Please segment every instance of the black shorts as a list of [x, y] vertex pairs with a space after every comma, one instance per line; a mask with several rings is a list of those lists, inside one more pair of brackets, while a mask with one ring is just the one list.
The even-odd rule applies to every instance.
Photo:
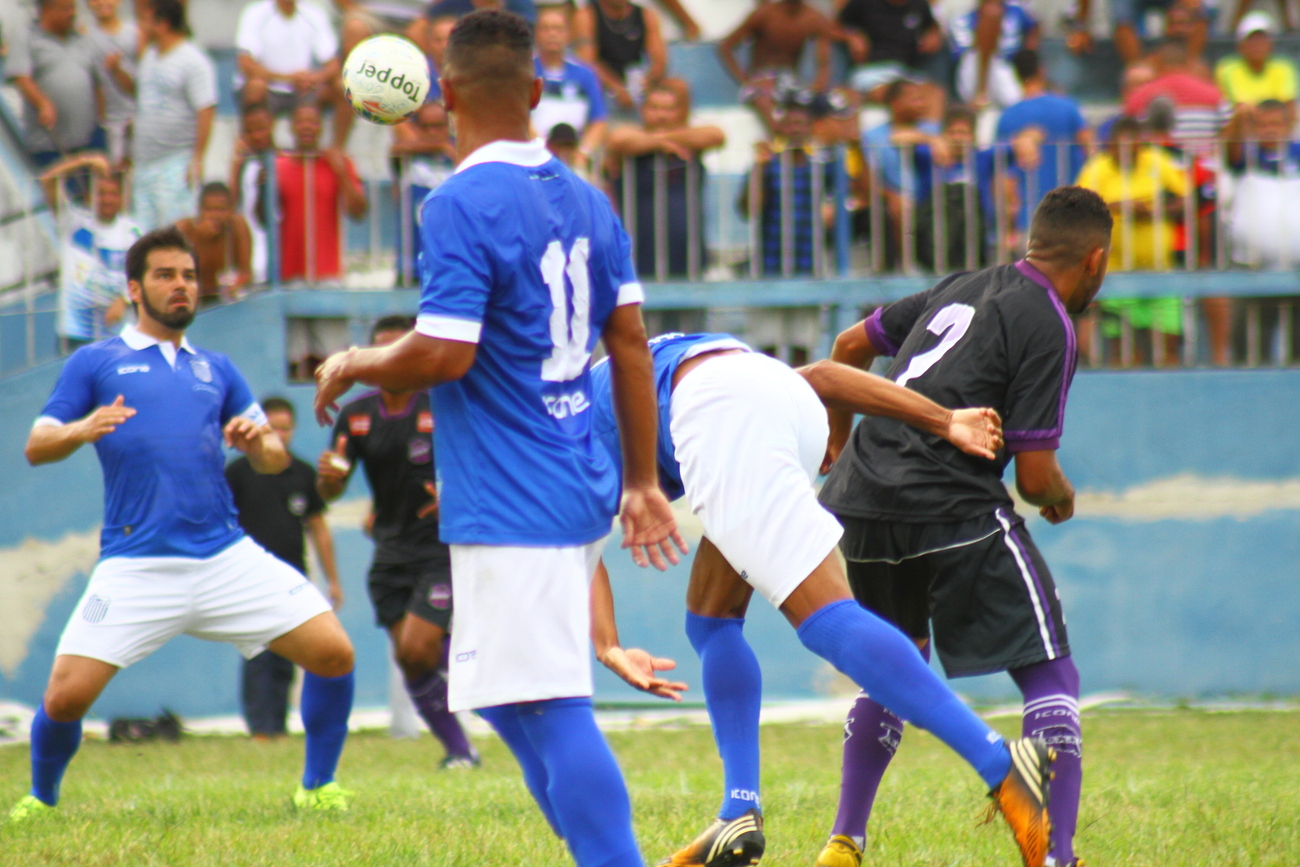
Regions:
[[387, 630], [409, 613], [449, 632], [452, 612], [452, 589], [449, 563], [436, 561], [429, 563], [395, 564], [373, 564], [368, 577], [368, 589], [375, 611], [377, 624]]
[[957, 525], [884, 524], [867, 519], [840, 517], [846, 532], [840, 543], [846, 558], [849, 584], [858, 602], [916, 639], [928, 638], [933, 621], [934, 644], [948, 677], [971, 676], [1013, 669], [1070, 655], [1066, 627], [1057, 590], [1048, 568], [1024, 526], [1023, 518], [1002, 508], [993, 514]]

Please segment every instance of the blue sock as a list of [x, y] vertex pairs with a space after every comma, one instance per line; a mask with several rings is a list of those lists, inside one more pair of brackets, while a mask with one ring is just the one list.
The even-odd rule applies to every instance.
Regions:
[[797, 632], [803, 644], [853, 680], [875, 700], [901, 718], [931, 732], [970, 763], [991, 789], [1001, 783], [1010, 768], [1010, 755], [1004, 740], [958, 699], [925, 663], [914, 645], [903, 633], [849, 599], [827, 605], [806, 619]]
[[724, 794], [718, 817], [727, 821], [737, 818], [750, 809], [761, 809], [759, 794], [760, 775], [759, 718], [761, 705], [762, 677], [760, 666], [743, 633], [744, 619], [705, 617], [688, 612], [686, 616], [686, 633], [701, 662], [704, 694], [718, 751], [724, 765]]
[[480, 709], [476, 712], [490, 724], [509, 748], [520, 764], [526, 785], [556, 836], [563, 836], [553, 807], [547, 794], [549, 782], [545, 766], [541, 757], [533, 747], [518, 717], [520, 706], [511, 704]]
[[70, 722], [56, 722], [47, 715], [42, 702], [32, 722], [30, 752], [32, 776], [31, 794], [49, 806], [54, 806], [58, 801], [60, 784], [66, 768], [78, 749], [82, 738], [82, 720]]
[[348, 720], [352, 706], [354, 687], [354, 672], [332, 678], [320, 677], [305, 671], [300, 707], [301, 716], [306, 733], [306, 755], [302, 784], [305, 789], [313, 789], [332, 782], [347, 734]]
[[619, 768], [612, 753], [596, 725], [590, 698], [567, 698], [517, 704], [517, 718], [532, 748], [544, 764], [547, 776], [547, 799], [553, 807], [557, 824], [578, 867], [644, 867], [632, 829], [630, 799]]

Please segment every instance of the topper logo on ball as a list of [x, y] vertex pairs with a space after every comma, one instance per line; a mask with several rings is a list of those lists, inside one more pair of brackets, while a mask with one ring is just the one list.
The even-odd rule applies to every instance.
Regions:
[[419, 95], [420, 87], [418, 82], [408, 80], [403, 72], [391, 78], [392, 68], [378, 69], [374, 63], [364, 63], [357, 72], [366, 77], [375, 79], [379, 84], [385, 84], [404, 93], [410, 98], [415, 99]]

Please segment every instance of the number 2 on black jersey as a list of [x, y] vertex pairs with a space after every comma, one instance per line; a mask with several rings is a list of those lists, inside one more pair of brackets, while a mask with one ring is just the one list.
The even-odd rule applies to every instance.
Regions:
[[925, 352], [911, 358], [906, 369], [896, 380], [897, 385], [905, 385], [911, 380], [923, 375], [935, 364], [967, 333], [975, 313], [975, 308], [967, 304], [954, 303], [940, 309], [927, 326], [927, 330], [936, 335], [941, 335], [941, 340], [937, 345]]

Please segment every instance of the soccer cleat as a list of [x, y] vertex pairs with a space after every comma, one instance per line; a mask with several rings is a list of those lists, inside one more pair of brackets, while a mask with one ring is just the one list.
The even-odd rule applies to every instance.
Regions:
[[9, 822], [14, 823], [23, 822], [52, 811], [54, 808], [29, 793], [14, 805], [9, 814]]
[[661, 861], [657, 867], [741, 867], [758, 864], [765, 850], [762, 815], [755, 809], [751, 809], [738, 818], [728, 821], [717, 819], [694, 841], [667, 859]]
[[860, 867], [863, 855], [862, 851], [851, 837], [843, 835], [835, 835], [830, 838], [816, 861], [815, 867]]
[[1026, 867], [1044, 867], [1050, 844], [1050, 822], [1047, 811], [1051, 775], [1050, 766], [1056, 756], [1055, 750], [1048, 747], [1041, 738], [1024, 738], [1007, 742], [1012, 761], [1007, 777], [988, 795], [992, 798], [988, 819], [996, 812], [1000, 812], [1011, 827]]
[[476, 751], [468, 755], [447, 755], [439, 762], [439, 770], [467, 770], [477, 768], [481, 766], [481, 757]]
[[348, 798], [352, 793], [343, 789], [337, 782], [329, 782], [317, 788], [308, 790], [300, 785], [293, 797], [293, 805], [300, 810], [345, 812], [349, 809]]

